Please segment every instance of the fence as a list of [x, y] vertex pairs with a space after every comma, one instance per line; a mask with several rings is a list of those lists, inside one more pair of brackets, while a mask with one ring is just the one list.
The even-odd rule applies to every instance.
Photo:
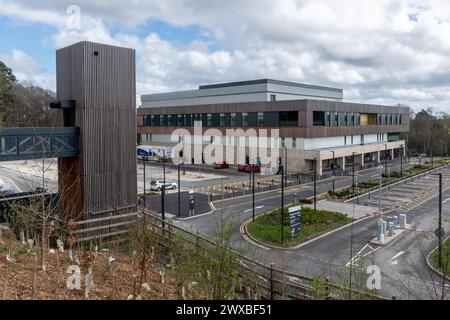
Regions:
[[[242, 278], [246, 280], [245, 286], [246, 290], [247, 298], [254, 297], [265, 299], [299, 299], [303, 300], [320, 299], [339, 299], [349, 295], [350, 289], [336, 285], [325, 279], [319, 287], [317, 280], [275, 268], [273, 265], [267, 266], [244, 255], [233, 250], [231, 250]], [[218, 255], [218, 244], [198, 234], [189, 231], [174, 225], [169, 221], [160, 219], [155, 213], [148, 210], [141, 210], [146, 222], [155, 232], [159, 241], [162, 246], [168, 247], [175, 242], [176, 235], [181, 236], [184, 244], [188, 246], [194, 251], [206, 250], [210, 255]], [[364, 292], [352, 289], [352, 297], [359, 299], [386, 299], [368, 292]]]

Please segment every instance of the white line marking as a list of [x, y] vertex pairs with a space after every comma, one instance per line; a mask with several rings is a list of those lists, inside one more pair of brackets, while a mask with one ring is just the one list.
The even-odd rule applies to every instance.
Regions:
[[392, 265], [396, 265], [398, 264], [398, 260], [396, 260], [397, 258], [405, 253], [404, 251], [399, 251], [401, 252], [398, 252], [395, 256], [390, 259], [391, 266]]
[[443, 203], [443, 204], [449, 201], [450, 201], [450, 198], [445, 199], [442, 203]]

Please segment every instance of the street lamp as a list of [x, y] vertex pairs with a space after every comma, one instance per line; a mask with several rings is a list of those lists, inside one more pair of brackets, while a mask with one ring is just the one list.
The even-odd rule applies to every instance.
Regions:
[[165, 165], [165, 149], [163, 149], [163, 185], [161, 189], [161, 205], [162, 223], [162, 227], [164, 233], [165, 225], [165, 190], [166, 184]]
[[335, 163], [335, 151], [333, 151], [335, 150], [331, 151], [333, 155], [333, 166], [332, 170], [333, 174], [332, 181], [332, 189], [334, 193], [335, 189], [335, 168], [336, 164]]
[[284, 210], [283, 212], [284, 206], [284, 184], [283, 179], [284, 169], [282, 164], [280, 165], [281, 181], [281, 239], [282, 245], [284, 242]]
[[285, 152], [285, 175], [284, 180], [285, 178], [285, 183], [287, 186], [287, 176], [288, 172], [287, 159], [287, 148], [285, 144], [284, 148]]
[[385, 157], [384, 161], [385, 165], [384, 167], [385, 171], [385, 176], [387, 176], [387, 144], [383, 144], [385, 145], [385, 150], [384, 159]]
[[252, 170], [252, 212], [253, 216], [252, 217], [254, 222], [255, 218], [255, 170]]
[[144, 179], [143, 180], [144, 186], [143, 190], [144, 196], [143, 200], [144, 204], [144, 208], [146, 208], [146, 170], [145, 159], [144, 157], [142, 158], [143, 162], [143, 175]]
[[442, 266], [442, 239], [443, 235], [442, 224], [442, 173], [437, 173], [439, 174], [434, 174], [439, 177], [439, 210], [438, 215], [439, 213], [438, 220], [438, 228], [435, 232], [436, 236], [437, 236], [439, 241], [438, 248], [438, 267], [441, 268]]
[[352, 192], [355, 193], [355, 153], [357, 152], [353, 152], [352, 155]]
[[313, 176], [314, 182], [314, 211], [316, 211], [317, 193], [317, 188], [316, 181], [317, 171], [316, 166], [317, 158], [314, 158], [313, 166], [314, 166]]
[[402, 165], [403, 159], [403, 149], [404, 145], [402, 144], [399, 146], [401, 147], [400, 150], [400, 176], [403, 177], [403, 169]]

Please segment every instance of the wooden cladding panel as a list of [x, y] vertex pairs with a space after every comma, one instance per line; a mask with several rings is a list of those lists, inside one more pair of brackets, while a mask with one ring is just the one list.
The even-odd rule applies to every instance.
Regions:
[[129, 206], [136, 206], [137, 196], [135, 155], [136, 133], [135, 50], [89, 42], [81, 42], [57, 51], [57, 93], [58, 99], [76, 99], [76, 115], [75, 125], [80, 127], [80, 157], [81, 161], [80, 174], [81, 185], [80, 190], [86, 212], [91, 213]]

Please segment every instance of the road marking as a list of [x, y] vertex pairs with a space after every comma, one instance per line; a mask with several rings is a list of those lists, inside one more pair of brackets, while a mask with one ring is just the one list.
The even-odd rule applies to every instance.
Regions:
[[[251, 208], [243, 211], [244, 213], [247, 212], [254, 210]], [[255, 207], [255, 209], [260, 209], [264, 207], [264, 205], [260, 206]]]
[[389, 260], [392, 266], [393, 265], [397, 265], [398, 263], [398, 262], [397, 258], [405, 253], [404, 251], [401, 251], [399, 252], [393, 257]]
[[450, 201], [450, 198], [447, 198], [447, 199], [442, 202], [442, 203], [446, 203], [446, 202]]

